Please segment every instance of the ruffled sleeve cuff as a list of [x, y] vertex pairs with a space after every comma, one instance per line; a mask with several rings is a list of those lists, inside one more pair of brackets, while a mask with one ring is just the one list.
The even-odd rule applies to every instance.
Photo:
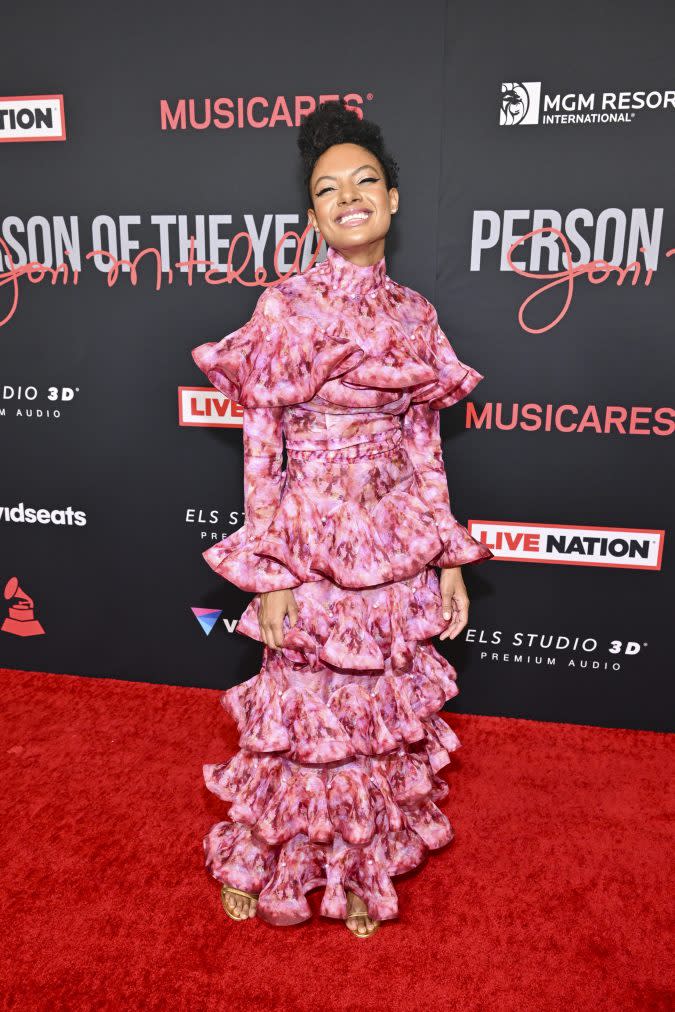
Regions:
[[206, 562], [219, 575], [244, 591], [260, 593], [297, 587], [303, 582], [278, 560], [256, 554], [263, 542], [267, 529], [256, 529], [255, 525], [247, 522], [234, 533], [219, 543], [212, 546], [202, 553]]
[[221, 576], [241, 589], [256, 593], [296, 587], [301, 582], [282, 562], [258, 554], [278, 511], [286, 482], [286, 473], [282, 470], [283, 448], [283, 407], [244, 408], [243, 412], [244, 487], [245, 521], [243, 526], [224, 540], [202, 553], [208, 564]]
[[440, 413], [427, 401], [419, 403], [412, 403], [403, 417], [403, 434], [404, 446], [413, 466], [419, 497], [426, 505], [432, 516], [443, 549], [431, 560], [431, 564], [445, 569], [486, 560], [494, 557], [490, 549], [483, 543], [472, 537], [466, 528], [458, 522], [452, 513], [440, 433]]
[[484, 561], [494, 557], [490, 549], [482, 542], [474, 538], [469, 532], [451, 513], [445, 470], [417, 467], [416, 477], [421, 497], [431, 511], [443, 548], [441, 552], [431, 560], [430, 564], [443, 568], [449, 568]]
[[452, 514], [448, 512], [445, 516], [436, 518], [436, 525], [443, 544], [443, 551], [431, 561], [433, 565], [443, 568], [450, 568], [485, 561], [494, 557], [490, 549], [482, 542], [472, 537], [467, 528], [460, 524]]

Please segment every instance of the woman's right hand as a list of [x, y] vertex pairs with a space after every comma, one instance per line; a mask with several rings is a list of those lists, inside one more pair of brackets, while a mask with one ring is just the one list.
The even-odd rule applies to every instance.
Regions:
[[281, 647], [285, 631], [283, 627], [284, 616], [288, 614], [291, 627], [295, 625], [298, 615], [298, 606], [291, 589], [273, 591], [260, 593], [259, 624], [263, 643], [272, 648], [277, 648]]

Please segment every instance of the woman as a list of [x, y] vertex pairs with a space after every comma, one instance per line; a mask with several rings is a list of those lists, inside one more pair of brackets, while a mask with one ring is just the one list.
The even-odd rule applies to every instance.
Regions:
[[[256, 915], [276, 925], [295, 924], [311, 916], [305, 893], [324, 885], [321, 914], [342, 919], [358, 938], [368, 938], [382, 920], [398, 916], [397, 897], [390, 878], [419, 866], [426, 854], [452, 840], [452, 826], [436, 805], [449, 791], [439, 774], [460, 742], [437, 712], [457, 693], [455, 669], [433, 647], [431, 637], [454, 638], [468, 622], [468, 600], [460, 566], [493, 557], [451, 514], [440, 439], [439, 410], [460, 400], [484, 377], [458, 360], [424, 296], [391, 280], [385, 271], [384, 240], [398, 207], [397, 164], [385, 150], [379, 128], [333, 100], [323, 104], [303, 122], [298, 137], [309, 195], [308, 221], [329, 247], [322, 263], [264, 290], [248, 323], [219, 342], [199, 345], [191, 354], [214, 386], [243, 407], [245, 526], [202, 554], [216, 573], [254, 595], [236, 629], [264, 644], [261, 673], [224, 693], [221, 700], [240, 730], [240, 751], [228, 763], [204, 766], [206, 786], [231, 806], [226, 820], [215, 825], [204, 839], [207, 869], [221, 883], [224, 909], [235, 921]], [[282, 438], [286, 437], [287, 469], [282, 471]]]

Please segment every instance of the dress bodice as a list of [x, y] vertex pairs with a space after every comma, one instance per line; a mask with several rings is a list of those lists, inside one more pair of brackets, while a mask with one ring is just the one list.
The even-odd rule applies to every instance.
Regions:
[[[483, 378], [479, 372], [459, 361], [440, 326], [433, 306], [420, 294], [388, 278], [383, 257], [373, 265], [357, 266], [331, 246], [325, 261], [263, 290], [251, 319], [233, 334], [193, 349], [193, 358], [216, 388], [243, 407], [245, 526], [203, 554], [210, 566], [240, 588], [259, 592], [296, 587], [323, 579], [328, 571], [340, 586], [361, 586], [364, 579], [376, 585], [417, 570], [423, 560], [446, 568], [491, 557], [490, 549], [473, 539], [452, 514], [440, 438], [439, 409], [461, 400]], [[282, 470], [284, 439], [288, 457], [288, 470]]]
[[[260, 296], [251, 320], [218, 342], [208, 342], [192, 349], [193, 358], [218, 390], [245, 407], [292, 406], [321, 414], [363, 414], [362, 425], [385, 425], [390, 415], [403, 414], [411, 403], [427, 403], [436, 410], [461, 400], [482, 378], [480, 373], [459, 361], [441, 328], [433, 305], [421, 294], [392, 280], [386, 273], [384, 256], [373, 265], [358, 266], [331, 246], [325, 259], [307, 270], [266, 287]], [[342, 423], [298, 415], [297, 410], [288, 417], [288, 437], [295, 438], [317, 426], [320, 439], [330, 431], [335, 439]]]

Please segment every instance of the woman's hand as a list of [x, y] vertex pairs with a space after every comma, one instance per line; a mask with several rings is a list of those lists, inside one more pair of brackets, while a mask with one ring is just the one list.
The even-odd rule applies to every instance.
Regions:
[[259, 624], [263, 643], [272, 648], [277, 648], [281, 647], [285, 631], [283, 627], [284, 616], [288, 614], [291, 627], [295, 625], [298, 615], [297, 603], [291, 589], [273, 591], [260, 593]]
[[449, 568], [442, 568], [440, 576], [440, 588], [442, 599], [443, 617], [450, 620], [448, 626], [440, 635], [441, 640], [448, 638], [454, 639], [468, 623], [468, 617], [469, 601], [460, 566]]

